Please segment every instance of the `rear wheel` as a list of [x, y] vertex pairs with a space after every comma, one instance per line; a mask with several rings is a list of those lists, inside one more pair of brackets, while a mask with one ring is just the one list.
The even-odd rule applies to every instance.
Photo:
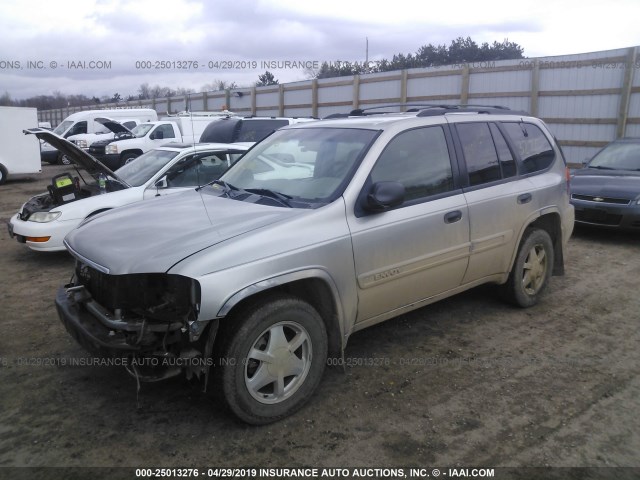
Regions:
[[266, 424], [290, 415], [303, 406], [315, 391], [321, 379], [326, 363], [328, 344], [325, 326], [320, 316], [312, 306], [296, 297], [282, 295], [248, 306], [230, 319], [230, 330], [223, 341], [222, 354], [219, 364], [219, 372], [224, 398], [231, 409], [240, 419], [252, 424]]
[[503, 295], [509, 302], [521, 307], [528, 307], [536, 304], [549, 283], [554, 262], [554, 252], [552, 240], [546, 231], [538, 229], [531, 229], [525, 233], [520, 245], [517, 257], [507, 283], [502, 286]]
[[0, 185], [4, 184], [6, 182], [8, 174], [7, 170], [1, 163], [0, 166]]

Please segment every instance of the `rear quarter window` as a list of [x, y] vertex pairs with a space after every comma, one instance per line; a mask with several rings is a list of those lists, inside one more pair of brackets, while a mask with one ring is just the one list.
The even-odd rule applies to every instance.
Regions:
[[555, 152], [552, 146], [544, 134], [539, 127], [533, 124], [521, 122], [506, 122], [502, 124], [514, 147], [520, 158], [523, 174], [533, 173], [547, 169], [552, 165], [555, 159]]

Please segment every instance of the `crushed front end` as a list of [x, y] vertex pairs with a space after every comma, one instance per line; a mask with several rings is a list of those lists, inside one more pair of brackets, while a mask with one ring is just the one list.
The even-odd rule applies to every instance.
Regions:
[[201, 293], [199, 283], [195, 280], [184, 276], [160, 273], [112, 275], [77, 259], [74, 277], [71, 283], [58, 290], [56, 298], [57, 311], [65, 327], [81, 346], [95, 356], [104, 357], [125, 357], [129, 372], [141, 380], [153, 381], [176, 375], [185, 370], [188, 376], [208, 373], [208, 352], [215, 337], [216, 323], [209, 328], [209, 335], [202, 336], [209, 322], [199, 322], [198, 317]]

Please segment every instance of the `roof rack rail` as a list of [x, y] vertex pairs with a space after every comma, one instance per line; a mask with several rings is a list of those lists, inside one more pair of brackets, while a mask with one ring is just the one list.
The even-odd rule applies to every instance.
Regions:
[[402, 103], [359, 109], [355, 109], [348, 113], [337, 113], [329, 115], [324, 119], [346, 118], [356, 116], [378, 115], [392, 113], [404, 113], [402, 112], [372, 112], [371, 110], [393, 107], [411, 107], [404, 112], [417, 112], [418, 117], [442, 115], [448, 113], [469, 113], [492, 114], [530, 115], [526, 112], [512, 110], [506, 106], [496, 105], [485, 105], [465, 104], [461, 105], [443, 104]]
[[440, 115], [450, 113], [472, 113], [501, 115], [523, 115], [528, 116], [529, 112], [512, 110], [508, 107], [497, 105], [484, 105], [464, 104], [462, 105], [441, 105], [427, 109], [421, 109], [417, 115], [418, 117]]

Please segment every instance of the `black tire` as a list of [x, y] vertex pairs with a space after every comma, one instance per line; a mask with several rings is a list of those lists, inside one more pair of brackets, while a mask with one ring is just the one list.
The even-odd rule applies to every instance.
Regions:
[[326, 364], [328, 344], [325, 326], [318, 312], [307, 303], [296, 297], [283, 295], [268, 297], [266, 301], [250, 304], [229, 319], [228, 330], [221, 339], [222, 354], [218, 360], [218, 380], [224, 399], [232, 411], [243, 421], [256, 425], [271, 423], [290, 415], [302, 407], [310, 398], [320, 382]]
[[137, 153], [126, 153], [121, 156], [121, 160], [120, 167], [121, 167], [130, 162], [134, 159], [141, 155]]
[[71, 161], [67, 156], [60, 152], [58, 155], [57, 159], [57, 163], [60, 165], [71, 165], [72, 162]]
[[6, 182], [8, 174], [7, 169], [3, 166], [5, 165], [0, 164], [0, 185], [4, 184]]
[[503, 297], [509, 302], [517, 306], [524, 308], [535, 305], [548, 286], [554, 265], [554, 250], [552, 241], [549, 235], [545, 230], [537, 229], [531, 229], [526, 231], [521, 241], [516, 259], [508, 280], [502, 287]]

